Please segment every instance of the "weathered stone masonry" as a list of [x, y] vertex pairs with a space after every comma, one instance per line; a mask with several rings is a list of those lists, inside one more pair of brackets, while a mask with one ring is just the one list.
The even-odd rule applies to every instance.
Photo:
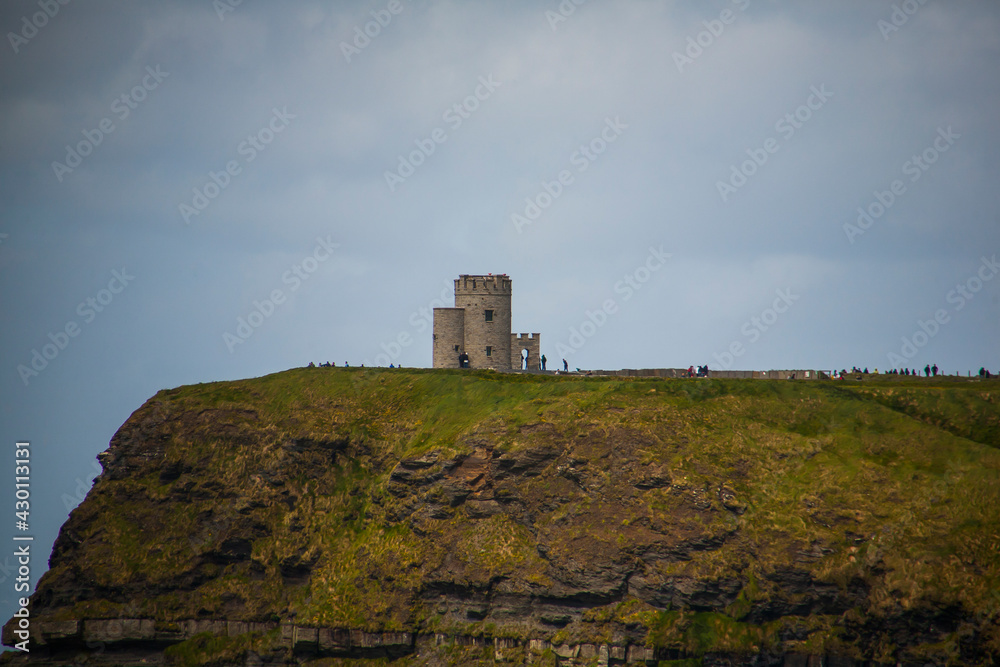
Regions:
[[540, 352], [540, 334], [515, 334], [511, 332], [511, 306], [512, 280], [505, 274], [489, 275], [461, 275], [455, 282], [455, 308], [434, 308], [433, 335], [433, 368], [459, 368], [459, 354], [468, 353], [471, 368], [505, 370], [520, 369], [522, 349], [529, 350], [529, 367], [537, 369]]

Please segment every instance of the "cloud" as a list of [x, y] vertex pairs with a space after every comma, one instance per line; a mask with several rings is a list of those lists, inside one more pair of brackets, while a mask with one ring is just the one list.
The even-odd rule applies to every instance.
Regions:
[[[5, 323], [0, 339], [8, 364], [0, 384], [6, 438], [51, 438], [64, 453], [71, 442], [86, 441], [83, 470], [126, 416], [155, 390], [180, 383], [257, 375], [311, 360], [361, 361], [405, 331], [415, 340], [397, 359], [407, 365], [430, 365], [430, 336], [408, 320], [459, 273], [506, 272], [514, 279], [514, 327], [542, 334], [545, 352], [604, 301], [655, 244], [674, 256], [583, 348], [573, 365], [603, 367], [709, 364], [774, 300], [775, 289], [793, 289], [801, 300], [739, 360], [752, 368], [875, 366], [988, 254], [1000, 250], [998, 137], [1000, 12], [995, 2], [928, 3], [886, 41], [876, 23], [889, 16], [892, 4], [852, 2], [819, 6], [770, 2], [586, 2], [553, 29], [545, 13], [559, 3], [408, 0], [349, 61], [343, 52], [386, 2], [240, 4], [220, 20], [210, 2], [186, 0], [166, 3], [70, 3], [18, 52], [0, 47], [0, 235], [0, 265]], [[117, 266], [137, 269], [127, 295], [26, 390], [13, 369]], [[993, 358], [1000, 312], [1000, 283], [992, 283], [920, 353], [949, 371], [976, 369]], [[232, 355], [221, 339], [321, 236], [331, 235], [343, 250]], [[949, 125], [962, 136], [852, 245], [843, 230]], [[107, 117], [116, 127], [60, 182], [51, 166]], [[521, 234], [510, 220], [566, 169], [573, 180]], [[437, 130], [447, 136], [394, 191], [384, 176]], [[239, 170], [187, 225], [178, 208], [236, 161]], [[122, 119], [111, 107], [157, 65], [170, 74]], [[725, 202], [717, 188], [770, 140], [780, 145]], [[581, 171], [573, 157], [599, 137], [609, 117], [628, 127]], [[788, 137], [778, 126], [823, 85], [834, 94]], [[0, 7], [0, 26], [13, 31], [37, 4], [24, 0]], [[447, 114], [474, 96], [483, 76], [501, 84], [452, 123]], [[678, 72], [677, 57], [707, 29], [700, 54]], [[282, 132], [266, 133], [276, 108], [295, 115]], [[52, 472], [72, 488], [81, 472], [69, 464]], [[269, 140], [251, 159], [240, 147], [252, 137]], [[735, 12], [721, 33], [717, 22], [726, 8]], [[67, 424], [88, 423], [81, 437]], [[62, 507], [53, 508], [53, 535]]]

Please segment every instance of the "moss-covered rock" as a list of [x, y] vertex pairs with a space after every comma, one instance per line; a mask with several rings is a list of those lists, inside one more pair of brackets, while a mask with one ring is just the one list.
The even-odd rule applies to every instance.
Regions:
[[[641, 380], [526, 376], [485, 372], [310, 368], [244, 381], [198, 385], [160, 392], [133, 414], [100, 457], [105, 471], [63, 527], [32, 603], [39, 623], [122, 618], [154, 620], [158, 631], [198, 619], [372, 632], [510, 639], [522, 654], [532, 638], [555, 646], [647, 646], [680, 660], [711, 653], [742, 655], [795, 653], [985, 665], [1000, 647], [1000, 384], [939, 379], [851, 383], [744, 380]], [[220, 636], [192, 635], [165, 654], [174, 664], [232, 664], [260, 649], [261, 635]]]

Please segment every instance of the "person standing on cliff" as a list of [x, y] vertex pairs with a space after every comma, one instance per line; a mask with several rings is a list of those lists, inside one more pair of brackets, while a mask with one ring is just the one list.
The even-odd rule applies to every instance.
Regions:
[[546, 361], [547, 363], [546, 357], [543, 353], [540, 358], [541, 364], [541, 370], [546, 370]]
[[562, 359], [564, 370], [564, 372], [568, 372], [568, 363], [566, 359], [564, 358]]
[[931, 368], [932, 375], [935, 377], [938, 375], [938, 368], [936, 364], [934, 364]]

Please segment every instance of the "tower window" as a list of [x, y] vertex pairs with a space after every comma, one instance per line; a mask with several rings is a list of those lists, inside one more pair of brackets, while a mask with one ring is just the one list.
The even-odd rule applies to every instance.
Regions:
[[493, 317], [494, 311], [492, 310], [485, 310], [485, 321], [487, 322], [491, 322], [493, 321]]
[[458, 352], [460, 347], [459, 345], [455, 345], [454, 348], [455, 351]]
[[486, 346], [486, 355], [487, 357], [491, 357], [492, 355], [492, 346]]

